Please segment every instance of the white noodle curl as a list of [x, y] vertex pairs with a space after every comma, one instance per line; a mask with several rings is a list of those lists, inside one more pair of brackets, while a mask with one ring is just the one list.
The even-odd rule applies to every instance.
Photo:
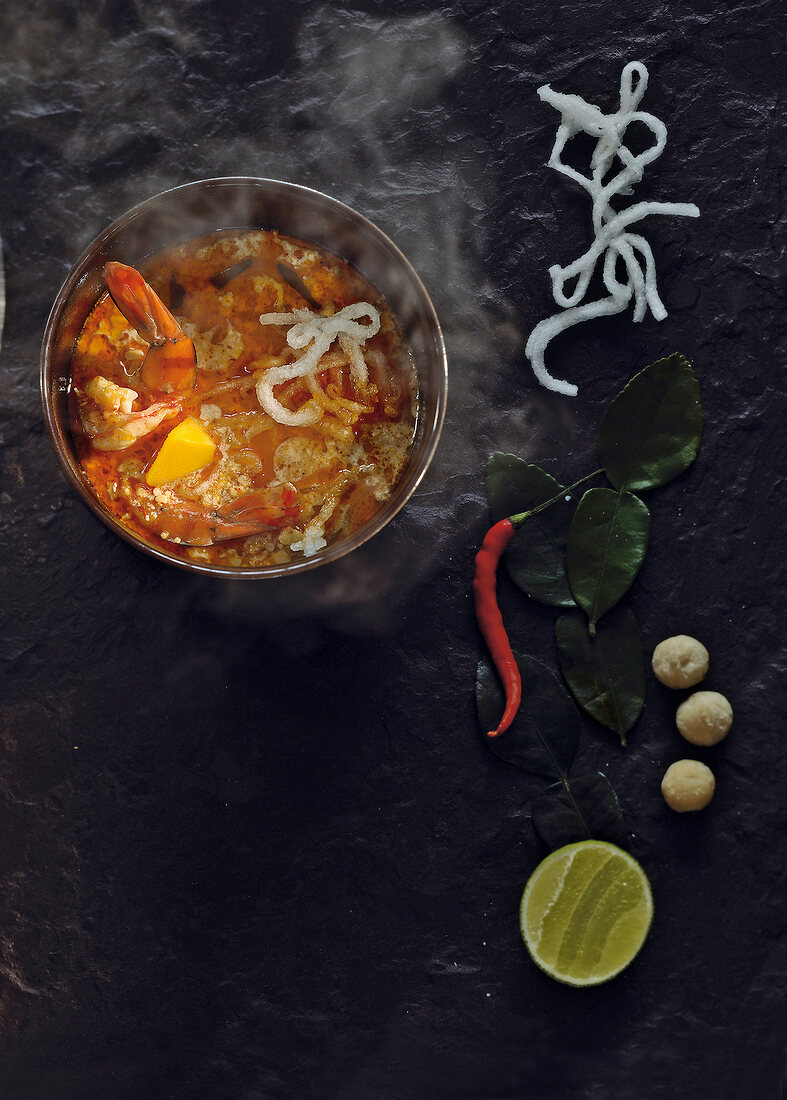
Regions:
[[[629, 231], [629, 226], [651, 214], [696, 217], [701, 213], [695, 204], [641, 201], [617, 213], [610, 204], [614, 197], [632, 194], [633, 186], [641, 181], [645, 166], [657, 158], [666, 146], [667, 127], [654, 115], [636, 110], [649, 82], [646, 66], [634, 61], [623, 68], [620, 85], [620, 109], [608, 115], [578, 96], [554, 92], [547, 84], [538, 89], [539, 97], [560, 112], [561, 118], [548, 166], [579, 184], [592, 196], [593, 245], [580, 257], [565, 267], [554, 265], [549, 270], [555, 302], [563, 311], [536, 324], [529, 337], [524, 351], [539, 382], [547, 388], [574, 397], [578, 391], [576, 385], [551, 377], [545, 365], [545, 350], [550, 341], [562, 331], [585, 320], [622, 312], [633, 299], [635, 323], [643, 320], [649, 308], [655, 319], [661, 321], [668, 315], [658, 293], [654, 259], [649, 243], [641, 236]], [[561, 155], [569, 139], [581, 131], [598, 139], [590, 161], [591, 173], [588, 177], [561, 161]], [[622, 142], [625, 131], [632, 122], [643, 123], [655, 138], [652, 145], [637, 156]], [[602, 280], [610, 296], [593, 302], [583, 302], [596, 265], [603, 254]], [[603, 182], [616, 157], [624, 167], [609, 180]], [[620, 282], [614, 270], [619, 259], [625, 267], [627, 282]], [[566, 283], [577, 279], [572, 292], [566, 291]]]
[[[349, 361], [351, 377], [356, 386], [363, 387], [368, 379], [368, 372], [361, 348], [367, 339], [375, 335], [380, 330], [380, 316], [378, 310], [368, 302], [357, 302], [349, 305], [331, 316], [316, 314], [307, 309], [296, 309], [289, 313], [269, 313], [260, 315], [260, 324], [290, 325], [286, 341], [294, 351], [307, 350], [293, 361], [268, 369], [257, 382], [257, 398], [262, 407], [276, 422], [290, 426], [306, 426], [318, 422], [323, 414], [322, 407], [314, 400], [307, 400], [297, 411], [289, 410], [278, 401], [273, 392], [275, 386], [297, 378], [312, 375], [320, 369], [320, 362], [336, 339]], [[368, 318], [367, 323], [360, 323], [360, 318]]]

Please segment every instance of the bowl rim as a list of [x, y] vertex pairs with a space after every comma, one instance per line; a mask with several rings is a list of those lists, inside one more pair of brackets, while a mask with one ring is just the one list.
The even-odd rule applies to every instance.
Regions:
[[[170, 187], [139, 202], [109, 223], [83, 250], [71, 267], [52, 305], [42, 339], [39, 384], [46, 428], [60, 467], [68, 482], [93, 514], [127, 543], [157, 560], [201, 575], [237, 580], [270, 579], [300, 574], [341, 559], [379, 533], [401, 510], [413, 495], [425, 476], [438, 446], [446, 414], [448, 389], [448, 361], [445, 341], [437, 313], [422, 280], [411, 263], [391, 238], [372, 221], [342, 201], [312, 187], [275, 178], [248, 176], [220, 176], [201, 179]], [[180, 558], [135, 536], [108, 511], [94, 495], [85, 477], [77, 472], [78, 461], [69, 461], [70, 432], [64, 431], [53, 406], [51, 381], [54, 374], [52, 351], [64, 308], [84, 277], [94, 255], [140, 218], [190, 192], [217, 189], [223, 186], [245, 187], [259, 191], [271, 190], [315, 203], [353, 223], [389, 255], [406, 277], [419, 302], [439, 361], [437, 393], [434, 411], [423, 427], [424, 445], [418, 462], [407, 479], [398, 481], [392, 494], [367, 525], [351, 536], [327, 547], [313, 556], [279, 565], [250, 567], [233, 567], [202, 563]], [[216, 227], [215, 232], [240, 226]]]

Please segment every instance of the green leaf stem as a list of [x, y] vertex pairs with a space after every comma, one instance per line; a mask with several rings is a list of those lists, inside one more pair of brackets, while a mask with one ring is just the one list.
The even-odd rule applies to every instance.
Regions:
[[[579, 714], [552, 672], [538, 660], [529, 656], [514, 654], [522, 679], [522, 706], [509, 729], [495, 737], [484, 736], [486, 744], [495, 755], [529, 773], [555, 780], [565, 780], [576, 750], [580, 728]], [[498, 676], [488, 661], [482, 660], [478, 666], [476, 682], [476, 701], [480, 725], [485, 732], [495, 727], [504, 708], [504, 695]]]
[[593, 488], [583, 495], [571, 523], [567, 551], [568, 578], [576, 603], [588, 614], [591, 635], [595, 632], [597, 621], [619, 601], [631, 585], [644, 559], [650, 531], [650, 517], [648, 509], [639, 498], [630, 493], [618, 493], [606, 488]]
[[[510, 543], [505, 555], [505, 564], [514, 583], [527, 594], [545, 604], [560, 607], [569, 607], [574, 605], [566, 574], [565, 553], [570, 524], [576, 505], [575, 501], [561, 497], [544, 511], [530, 517], [520, 526]], [[487, 494], [493, 522], [505, 517], [530, 510], [563, 493], [563, 487], [557, 480], [539, 468], [513, 455], [497, 452], [487, 462]]]
[[703, 426], [703, 415], [698, 382], [689, 362], [682, 355], [673, 354], [652, 364], [636, 375], [612, 401], [603, 417], [597, 434], [596, 449], [609, 481], [616, 489], [638, 491], [663, 485], [684, 472], [694, 461], [700, 445]]
[[628, 836], [618, 798], [608, 780], [600, 771], [575, 778], [550, 788], [533, 804], [532, 817], [534, 826], [544, 842], [552, 850], [583, 839], [594, 839], [608, 841], [625, 848], [628, 844]]
[[596, 721], [617, 733], [622, 745], [626, 746], [626, 735], [638, 718], [644, 705], [645, 678], [642, 643], [636, 619], [629, 609], [618, 606], [598, 624], [595, 636], [590, 636], [583, 616], [577, 612], [569, 612], [559, 618], [555, 626], [559, 660], [564, 678], [577, 704]]

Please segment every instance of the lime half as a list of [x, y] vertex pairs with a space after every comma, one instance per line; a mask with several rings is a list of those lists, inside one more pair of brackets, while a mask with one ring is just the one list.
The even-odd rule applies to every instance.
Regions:
[[534, 961], [554, 979], [576, 986], [596, 985], [611, 979], [630, 963], [642, 947], [652, 921], [653, 905], [650, 884], [640, 864], [625, 851], [607, 842], [588, 840], [567, 845], [553, 852], [540, 863], [527, 882], [520, 908], [520, 927], [526, 945]]

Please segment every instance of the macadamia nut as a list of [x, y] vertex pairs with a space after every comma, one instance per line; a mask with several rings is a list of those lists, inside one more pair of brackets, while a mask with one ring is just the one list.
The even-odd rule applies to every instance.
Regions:
[[707, 649], [697, 639], [681, 634], [664, 640], [657, 645], [653, 653], [652, 662], [653, 671], [659, 681], [668, 687], [676, 689], [691, 687], [703, 680], [709, 669], [709, 655]]
[[733, 714], [731, 706], [725, 696], [715, 691], [700, 691], [693, 694], [677, 707], [676, 722], [679, 731], [684, 738], [693, 744], [706, 747], [717, 744], [726, 736], [732, 724]]
[[664, 798], [669, 807], [679, 813], [700, 810], [707, 806], [713, 797], [715, 789], [715, 779], [711, 770], [704, 764], [696, 760], [684, 759], [671, 764], [662, 779], [661, 790]]

